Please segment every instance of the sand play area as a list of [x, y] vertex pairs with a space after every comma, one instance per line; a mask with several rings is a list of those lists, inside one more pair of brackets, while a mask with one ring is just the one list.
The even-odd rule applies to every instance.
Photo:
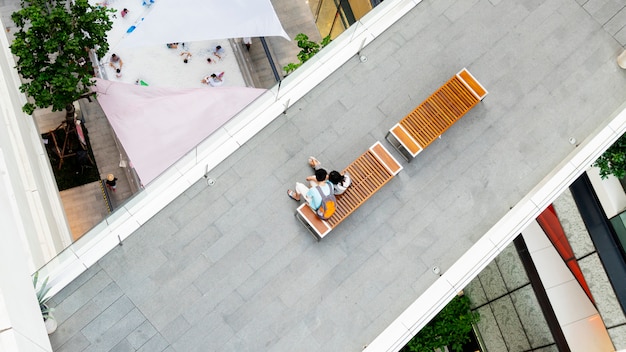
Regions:
[[[116, 11], [112, 14], [113, 26], [108, 38], [110, 49], [106, 56], [100, 59], [104, 72], [105, 78], [109, 80], [134, 84], [139, 80], [144, 82], [151, 86], [165, 87], [192, 88], [210, 87], [206, 84], [201, 83], [202, 77], [215, 73], [224, 72], [224, 87], [242, 87], [246, 86], [228, 39], [201, 41], [180, 44], [175, 48], [168, 48], [166, 44], [155, 46], [140, 46], [132, 47], [124, 44], [124, 40], [133, 33], [128, 33], [129, 28], [141, 26], [143, 18], [150, 15], [150, 11], [158, 5], [158, 0], [151, 6], [142, 5], [142, 0], [108, 0], [106, 6]], [[119, 56], [123, 63], [121, 71], [121, 77], [117, 77], [114, 68], [109, 65], [111, 54]], [[212, 50], [218, 45], [222, 46], [225, 52], [221, 60], [212, 54]], [[186, 64], [183, 60], [185, 51], [191, 53]], [[126, 15], [122, 17], [121, 12], [124, 8], [128, 10]], [[214, 63], [208, 63], [206, 58], [210, 58]], [[103, 1], [92, 1], [94, 5]]]

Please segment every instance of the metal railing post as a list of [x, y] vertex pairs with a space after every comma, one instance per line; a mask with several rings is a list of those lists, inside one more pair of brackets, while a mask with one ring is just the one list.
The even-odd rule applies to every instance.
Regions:
[[280, 83], [281, 79], [278, 72], [276, 68], [268, 46], [264, 37], [260, 37], [261, 42], [267, 58], [268, 58], [269, 63], [276, 81]]

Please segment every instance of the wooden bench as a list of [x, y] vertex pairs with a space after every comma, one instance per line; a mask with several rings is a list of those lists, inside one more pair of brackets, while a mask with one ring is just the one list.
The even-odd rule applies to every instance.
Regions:
[[403, 168], [379, 141], [377, 142], [347, 167], [344, 171], [350, 174], [352, 181], [351, 186], [341, 195], [336, 196], [337, 202], [337, 208], [335, 213], [326, 221], [319, 219], [311, 208], [305, 203], [301, 204], [297, 209], [295, 215], [305, 226], [318, 241], [324, 237], [384, 185], [392, 179]]
[[391, 128], [385, 137], [409, 162], [418, 154], [440, 136], [457, 121], [484, 98], [488, 92], [471, 74], [465, 67], [398, 123]]

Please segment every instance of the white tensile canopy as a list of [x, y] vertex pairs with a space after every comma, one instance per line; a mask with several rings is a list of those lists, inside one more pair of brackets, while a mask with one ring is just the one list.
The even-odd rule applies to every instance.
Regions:
[[247, 37], [280, 36], [290, 40], [287, 34], [282, 27], [270, 0], [155, 0], [151, 5], [143, 6], [146, 10], [129, 29], [125, 39], [120, 44], [124, 47], [130, 47], [154, 45], [159, 45], [176, 42], [188, 42], [209, 40]]
[[98, 100], [115, 132], [125, 149], [136, 171], [144, 185], [149, 183], [226, 122], [266, 90], [242, 87], [192, 88], [168, 88], [138, 85], [97, 79], [97, 83], [93, 88], [97, 93]]

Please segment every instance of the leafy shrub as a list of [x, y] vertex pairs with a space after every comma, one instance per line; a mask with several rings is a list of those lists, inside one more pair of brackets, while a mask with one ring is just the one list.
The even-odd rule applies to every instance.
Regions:
[[469, 298], [463, 295], [457, 296], [445, 307], [411, 340], [410, 340], [400, 352], [432, 352], [436, 349], [446, 346], [452, 351], [459, 352], [463, 350], [463, 346], [471, 340], [472, 324], [478, 321], [479, 317], [478, 313], [471, 311]]
[[297, 56], [299, 63], [291, 63], [283, 67], [283, 68], [287, 74], [292, 72], [299, 67], [331, 42], [330, 35], [326, 36], [322, 40], [319, 44], [313, 41], [309, 40], [308, 36], [302, 33], [300, 33], [294, 38], [297, 42], [297, 46], [302, 49]]
[[610, 175], [612, 175], [619, 179], [626, 177], [626, 135], [623, 135], [610, 147], [594, 162], [593, 166], [600, 168], [600, 174], [601, 178], [605, 179]]

